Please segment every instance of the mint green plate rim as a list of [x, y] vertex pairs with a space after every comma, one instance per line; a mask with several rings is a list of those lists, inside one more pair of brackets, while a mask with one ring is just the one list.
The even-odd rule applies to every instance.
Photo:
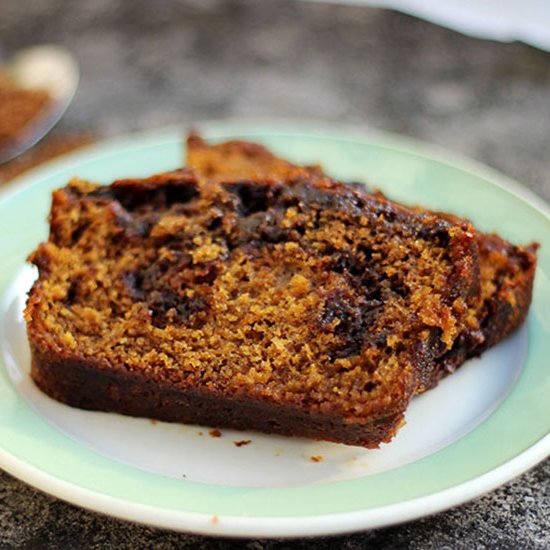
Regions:
[[[306, 536], [341, 533], [383, 526], [422, 517], [467, 501], [495, 488], [532, 467], [550, 454], [550, 305], [550, 209], [541, 199], [510, 179], [489, 168], [408, 138], [329, 123], [275, 120], [223, 121], [194, 124], [208, 137], [221, 139], [236, 137], [258, 140], [301, 162], [321, 161], [328, 171], [349, 178], [351, 161], [367, 158], [374, 163], [374, 175], [367, 170], [363, 178], [378, 184], [393, 197], [466, 214], [484, 229], [493, 229], [518, 242], [537, 240], [541, 245], [533, 302], [528, 321], [529, 351], [521, 375], [510, 394], [485, 421], [453, 444], [416, 462], [376, 475], [332, 483], [273, 488], [227, 487], [177, 480], [141, 471], [101, 456], [59, 432], [20, 398], [6, 371], [6, 366], [0, 362], [0, 467], [38, 489], [85, 508], [120, 518], [174, 530], [226, 536]], [[109, 167], [121, 158], [129, 157], [128, 172], [149, 161], [155, 170], [172, 167], [182, 143], [183, 128], [168, 128], [110, 140], [52, 162], [26, 175], [0, 194], [0, 297], [23, 265], [28, 252], [45, 236], [49, 192], [65, 183], [68, 176], [91, 170], [104, 175], [105, 181], [122, 175]], [[419, 174], [410, 182], [409, 167]], [[327, 153], [320, 158], [312, 155], [315, 150]], [[387, 188], [394, 180], [399, 182], [395, 188]], [[159, 155], [165, 159], [154, 165]]]

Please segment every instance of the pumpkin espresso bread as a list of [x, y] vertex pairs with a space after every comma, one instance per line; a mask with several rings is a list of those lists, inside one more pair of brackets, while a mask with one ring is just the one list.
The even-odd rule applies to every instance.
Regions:
[[319, 167], [298, 167], [276, 157], [258, 145], [235, 141], [211, 147], [194, 135], [188, 142], [188, 168], [141, 179], [120, 180], [107, 187], [76, 180], [53, 194], [49, 241], [40, 245], [30, 258], [40, 275], [30, 292], [26, 313], [34, 382], [47, 394], [73, 406], [165, 420], [300, 436], [371, 447], [390, 440], [402, 423], [411, 397], [435, 384], [441, 376], [498, 341], [522, 322], [528, 310], [535, 265], [534, 247], [516, 247], [498, 237], [480, 234], [467, 222], [448, 215], [401, 206], [382, 196], [328, 178]]

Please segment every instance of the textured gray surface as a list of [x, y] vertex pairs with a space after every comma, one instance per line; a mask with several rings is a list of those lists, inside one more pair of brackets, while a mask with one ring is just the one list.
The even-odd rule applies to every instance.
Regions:
[[[235, 2], [208, 0], [188, 2], [92, 0], [68, 3], [61, 0], [0, 0], [0, 57], [32, 43], [55, 41], [69, 46], [78, 55], [82, 68], [82, 83], [76, 98], [57, 132], [91, 129], [104, 137], [177, 122], [224, 117], [304, 117], [364, 124], [425, 139], [482, 161], [523, 182], [549, 201], [550, 197], [550, 55], [517, 43], [504, 45], [472, 39], [396, 13], [364, 8], [282, 2]], [[6, 474], [0, 474], [0, 548], [136, 548], [288, 548], [550, 548], [550, 460], [513, 482], [474, 502], [430, 518], [395, 527], [337, 538], [294, 541], [230, 541], [172, 533], [126, 523], [87, 512], [42, 494]]]

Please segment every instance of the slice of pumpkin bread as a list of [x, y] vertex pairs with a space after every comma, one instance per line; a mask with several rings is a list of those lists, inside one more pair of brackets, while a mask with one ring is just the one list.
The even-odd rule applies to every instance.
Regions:
[[25, 315], [32, 354], [32, 378], [50, 396], [74, 406], [167, 420], [300, 436], [370, 447], [389, 441], [403, 422], [404, 412], [412, 396], [431, 382], [445, 355], [451, 352], [479, 295], [478, 250], [471, 225], [429, 212], [418, 212], [329, 179], [317, 168], [295, 170], [281, 163], [276, 168], [220, 179], [214, 172], [182, 170], [100, 186], [76, 180], [53, 194], [49, 241], [40, 245], [30, 258], [40, 273], [30, 293]]
[[[511, 333], [525, 320], [530, 306], [536, 265], [536, 242], [526, 246], [517, 246], [496, 235], [475, 231], [475, 245], [479, 259], [480, 275], [477, 297], [470, 302], [469, 312], [461, 332], [452, 347], [439, 359], [437, 368], [433, 370], [431, 376], [418, 387], [419, 392], [435, 385], [445, 375], [453, 372], [467, 359], [478, 355], [499, 342]], [[191, 134], [187, 141], [186, 156], [187, 166], [200, 175], [214, 177], [221, 181], [229, 181], [235, 178], [269, 177], [275, 180], [300, 177], [321, 178], [325, 175], [319, 166], [301, 167], [278, 157], [259, 144], [236, 140], [217, 144], [209, 144], [197, 134]], [[457, 217], [444, 213], [434, 213], [456, 224], [465, 223]], [[390, 205], [395, 203], [376, 190], [376, 197]], [[418, 207], [413, 208], [418, 212], [428, 214], [428, 210]], [[365, 193], [367, 188], [359, 184], [352, 184], [356, 188], [362, 188]]]

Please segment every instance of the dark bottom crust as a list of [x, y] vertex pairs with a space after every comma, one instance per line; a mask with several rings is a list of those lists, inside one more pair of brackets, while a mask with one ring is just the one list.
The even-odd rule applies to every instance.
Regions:
[[391, 439], [403, 421], [404, 410], [367, 423], [347, 423], [339, 416], [319, 413], [312, 414], [288, 405], [276, 405], [262, 401], [221, 395], [195, 389], [181, 389], [153, 379], [141, 372], [110, 368], [103, 368], [83, 360], [59, 358], [50, 352], [45, 352], [31, 344], [32, 358], [31, 376], [39, 388], [53, 398], [77, 408], [118, 413], [167, 421], [241, 430], [251, 430], [288, 436], [297, 436], [371, 448], [375, 448]]

